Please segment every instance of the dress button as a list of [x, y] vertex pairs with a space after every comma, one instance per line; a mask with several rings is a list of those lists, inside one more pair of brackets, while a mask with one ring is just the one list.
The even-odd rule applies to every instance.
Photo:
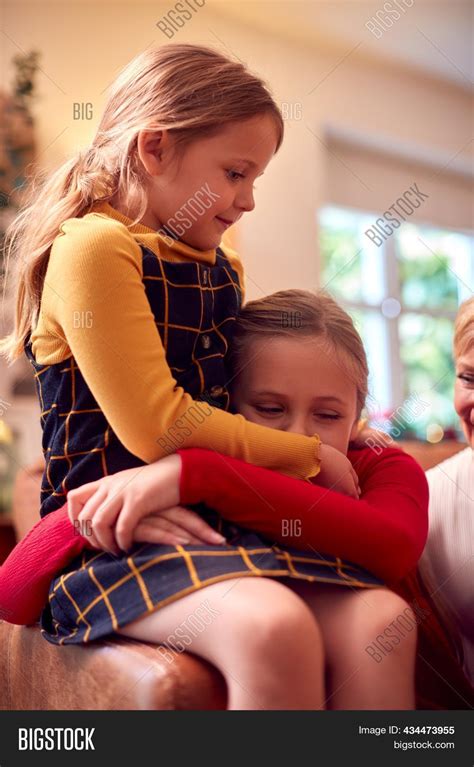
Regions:
[[202, 284], [204, 285], [208, 285], [208, 270], [206, 269], [204, 269], [202, 273]]
[[211, 345], [211, 340], [209, 335], [206, 334], [201, 337], [201, 341], [202, 345], [205, 349], [209, 349]]
[[219, 396], [223, 394], [224, 390], [225, 389], [221, 386], [217, 385], [212, 387], [211, 386], [210, 393], [212, 396]]

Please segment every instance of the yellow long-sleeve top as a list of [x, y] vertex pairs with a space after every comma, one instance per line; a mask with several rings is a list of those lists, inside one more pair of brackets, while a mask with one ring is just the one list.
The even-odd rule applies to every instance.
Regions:
[[[124, 447], [147, 464], [165, 456], [164, 440], [194, 403], [192, 396], [177, 382], [169, 363], [173, 343], [172, 302], [191, 301], [191, 296], [217, 288], [205, 283], [216, 262], [216, 250], [198, 251], [178, 240], [174, 241], [143, 225], [136, 224], [106, 203], [99, 203], [86, 216], [66, 220], [52, 246], [43, 289], [38, 323], [31, 335], [31, 349], [36, 363], [39, 392], [41, 397], [41, 374], [50, 367], [72, 358], [74, 364], [69, 367], [74, 388], [74, 370], [78, 369], [109, 425]], [[319, 438], [287, 433], [259, 425], [206, 403], [204, 408], [211, 414], [195, 427], [180, 431], [179, 447], [204, 447], [300, 478], [310, 478], [319, 472]], [[193, 264], [194, 284], [184, 287], [194, 292], [183, 292], [183, 285], [175, 286], [164, 270], [172, 264]], [[237, 279], [233, 285], [235, 294], [243, 287], [243, 269], [237, 254], [226, 247], [220, 250]], [[164, 285], [161, 329], [145, 286], [145, 276], [152, 288]], [[72, 391], [70, 411], [66, 413], [66, 443], [74, 429], [74, 395]], [[157, 276], [144, 275], [144, 254], [153, 259]], [[211, 330], [224, 339], [222, 328], [229, 319], [225, 317], [218, 321], [213, 317]], [[205, 362], [193, 359], [197, 377], [202, 374]], [[205, 328], [188, 328], [202, 340]], [[55, 402], [50, 401], [43, 416], [54, 408]], [[44, 451], [48, 452], [48, 441], [43, 439]]]

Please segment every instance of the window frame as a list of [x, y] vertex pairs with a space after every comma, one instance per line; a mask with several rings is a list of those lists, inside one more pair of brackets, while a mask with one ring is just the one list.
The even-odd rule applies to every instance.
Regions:
[[[411, 314], [418, 316], [449, 319], [454, 325], [457, 310], [441, 308], [436, 309], [420, 307], [410, 308], [403, 304], [400, 262], [397, 256], [397, 228], [378, 248], [382, 264], [381, 272], [382, 278], [381, 290], [382, 298], [379, 302], [369, 303], [363, 300], [354, 300], [350, 298], [338, 298], [342, 306], [349, 311], [368, 312], [378, 311], [384, 328], [385, 341], [387, 345], [387, 358], [390, 369], [387, 376], [388, 388], [388, 398], [394, 411], [403, 406], [410, 394], [404, 394], [407, 390], [405, 372], [400, 351], [400, 324], [402, 317]], [[474, 230], [461, 230], [438, 225], [434, 222], [416, 221], [410, 222], [419, 229], [428, 229], [465, 236], [470, 240], [472, 247], [472, 257], [470, 261], [470, 274], [465, 280], [455, 273], [458, 286], [458, 307], [467, 296], [460, 296], [459, 283], [463, 283], [472, 296], [474, 291], [469, 285], [474, 283]], [[356, 208], [329, 203], [320, 208], [318, 215], [319, 232], [324, 228], [323, 217], [326, 212], [334, 210], [342, 214], [346, 213], [352, 218], [361, 223], [376, 220], [378, 214]], [[387, 298], [394, 299], [400, 304], [400, 311], [396, 317], [387, 317], [382, 310], [383, 303]], [[325, 265], [321, 256], [321, 266], [320, 277], [322, 278]], [[377, 247], [367, 239], [367, 248]], [[364, 247], [357, 252], [362, 259]], [[329, 292], [331, 283], [335, 276], [327, 284]], [[369, 400], [377, 401], [374, 396], [369, 396]]]

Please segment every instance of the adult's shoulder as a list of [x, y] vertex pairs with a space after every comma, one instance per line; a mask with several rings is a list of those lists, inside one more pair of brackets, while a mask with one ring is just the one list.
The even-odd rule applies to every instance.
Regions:
[[451, 456], [440, 463], [429, 469], [426, 473], [429, 482], [435, 484], [441, 481], [444, 483], [457, 480], [461, 475], [465, 475], [471, 471], [474, 471], [474, 451], [469, 446], [464, 449]]
[[429, 484], [431, 504], [433, 508], [437, 505], [446, 506], [454, 503], [464, 505], [472, 504], [472, 496], [471, 491], [474, 492], [474, 452], [470, 446], [466, 448], [426, 471], [427, 480]]

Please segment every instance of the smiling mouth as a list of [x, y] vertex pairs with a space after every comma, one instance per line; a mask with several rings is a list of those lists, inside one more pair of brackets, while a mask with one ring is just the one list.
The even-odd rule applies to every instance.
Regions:
[[218, 216], [214, 217], [224, 226], [227, 228], [227, 227], [231, 226], [234, 222], [223, 218]]

